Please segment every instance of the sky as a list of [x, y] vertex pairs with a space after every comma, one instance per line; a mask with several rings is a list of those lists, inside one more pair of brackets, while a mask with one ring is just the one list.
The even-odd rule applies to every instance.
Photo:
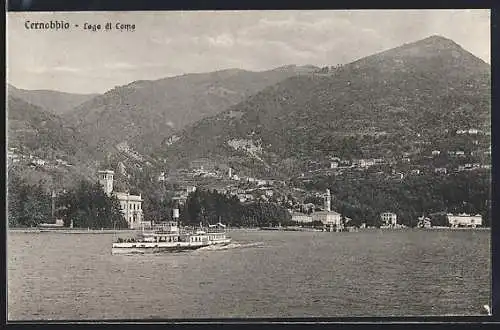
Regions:
[[[25, 89], [47, 89], [75, 93], [101, 93], [120, 85], [124, 85], [136, 80], [150, 80], [196, 72], [207, 72], [231, 68], [260, 71], [291, 64], [324, 66], [348, 63], [365, 56], [437, 34], [451, 39], [476, 56], [490, 63], [490, 10], [325, 10], [319, 11], [218, 11], [166, 12], [15, 12], [7, 12], [7, 81], [17, 87]], [[52, 21], [70, 22], [70, 29], [57, 31], [26, 29], [26, 22], [49, 22]], [[114, 26], [111, 31], [92, 31], [83, 29], [84, 23], [101, 24], [102, 30], [108, 21]], [[115, 29], [117, 23], [136, 25], [134, 31], [122, 31]]]

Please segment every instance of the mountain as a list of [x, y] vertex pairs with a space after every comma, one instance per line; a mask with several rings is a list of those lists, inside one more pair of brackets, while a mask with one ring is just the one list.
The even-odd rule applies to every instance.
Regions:
[[166, 159], [166, 163], [173, 167], [185, 166], [192, 160], [205, 157], [222, 162], [238, 163], [242, 168], [251, 169], [256, 166], [269, 170], [280, 171], [306, 160], [318, 160], [334, 154], [347, 157], [392, 156], [410, 148], [420, 139], [431, 141], [445, 138], [444, 134], [458, 128], [471, 127], [490, 130], [490, 66], [461, 47], [451, 40], [438, 36], [428, 38], [363, 58], [349, 64], [311, 75], [294, 76], [265, 89], [221, 113], [204, 119], [186, 128], [175, 142], [164, 146], [156, 154]]
[[290, 66], [262, 72], [253, 72], [236, 69], [232, 69], [208, 73], [190, 74], [151, 81], [136, 81], [124, 86], [117, 87], [78, 106], [63, 117], [67, 122], [74, 123], [76, 128], [80, 131], [91, 146], [99, 150], [107, 152], [118, 149], [134, 149], [146, 153], [158, 146], [173, 133], [198, 120], [218, 113], [265, 88], [291, 76], [300, 75], [314, 69], [294, 66]]
[[92, 150], [87, 147], [86, 143], [79, 134], [73, 127], [66, 125], [64, 121], [58, 116], [43, 109], [13, 96], [9, 95], [7, 105], [8, 146], [22, 150], [25, 155], [32, 153], [40, 156], [40, 157], [52, 159], [59, 157], [75, 159], [86, 159], [93, 154]]
[[19, 89], [9, 84], [8, 87], [8, 95], [25, 101], [57, 115], [61, 115], [67, 113], [77, 106], [98, 95], [99, 94], [75, 94], [56, 91], [48, 90], [29, 90]]

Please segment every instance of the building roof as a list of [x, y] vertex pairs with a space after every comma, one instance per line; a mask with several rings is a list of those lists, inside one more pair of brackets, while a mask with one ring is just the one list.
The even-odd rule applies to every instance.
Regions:
[[312, 216], [304, 213], [298, 212], [293, 212], [292, 215], [292, 217], [297, 216], [304, 216], [309, 217]]
[[340, 215], [340, 213], [333, 211], [317, 211], [315, 212], [314, 212], [310, 215]]
[[129, 193], [119, 192], [115, 192], [116, 197], [120, 200], [135, 201], [142, 201], [142, 196], [140, 195], [130, 195]]
[[114, 171], [112, 170], [99, 170], [98, 173], [115, 174], [114, 173]]
[[447, 216], [462, 217], [481, 217], [481, 215], [480, 214], [472, 215], [464, 213], [458, 214], [447, 213]]

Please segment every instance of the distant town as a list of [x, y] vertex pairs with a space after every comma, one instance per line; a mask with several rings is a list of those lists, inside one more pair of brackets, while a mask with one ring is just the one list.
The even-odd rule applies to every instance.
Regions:
[[[368, 224], [364, 221], [351, 222], [352, 219], [331, 208], [330, 190], [317, 191], [300, 188], [300, 185], [307, 184], [319, 177], [340, 177], [364, 173], [387, 180], [401, 181], [408, 177], [426, 175], [439, 175], [446, 176], [456, 173], [472, 171], [491, 171], [491, 146], [486, 144], [489, 133], [475, 128], [456, 129], [452, 134], [464, 138], [468, 147], [444, 150], [436, 148], [428, 141], [416, 141], [414, 150], [403, 152], [399, 158], [343, 158], [332, 155], [321, 161], [309, 161], [304, 172], [288, 180], [267, 177], [263, 178], [241, 174], [230, 166], [221, 166], [207, 158], [192, 161], [189, 168], [157, 173], [155, 180], [158, 184], [174, 183], [173, 200], [184, 206], [190, 194], [201, 188], [216, 191], [221, 194], [236, 197], [240, 203], [277, 203], [286, 208], [290, 216], [289, 223], [301, 227], [315, 227], [330, 231], [342, 231], [349, 227], [366, 228]], [[143, 199], [141, 195], [113, 191], [113, 170], [99, 171], [99, 180], [106, 194], [114, 193], [120, 202], [120, 206], [130, 229], [139, 228], [152, 223], [152, 219], [145, 219], [142, 210]], [[32, 154], [25, 154], [16, 147], [8, 147], [8, 159], [10, 166], [26, 166], [36, 170], [45, 170], [71, 168], [73, 164], [61, 158], [48, 159]], [[483, 225], [482, 215], [462, 212], [455, 214], [443, 211], [442, 215], [446, 218], [446, 227], [479, 227]], [[383, 228], [403, 228], [407, 226], [398, 221], [398, 209], [391, 209], [379, 214], [379, 226]], [[249, 141], [228, 141], [234, 149], [243, 149], [257, 156], [260, 148]], [[423, 213], [414, 223], [417, 227], [428, 228], [433, 226], [432, 219]], [[125, 145], [121, 145], [119, 149], [137, 161], [144, 161], [141, 156]], [[126, 166], [120, 161], [116, 169], [127, 176]]]

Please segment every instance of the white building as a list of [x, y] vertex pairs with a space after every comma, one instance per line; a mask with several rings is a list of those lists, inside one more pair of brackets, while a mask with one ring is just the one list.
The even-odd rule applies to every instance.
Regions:
[[143, 220], [142, 203], [142, 195], [131, 195], [128, 193], [118, 192], [113, 194], [119, 199], [120, 206], [125, 218], [127, 221], [130, 229], [140, 228], [144, 225], [149, 226], [149, 221], [146, 225]]
[[478, 134], [479, 132], [479, 130], [477, 129], [472, 128], [468, 130], [468, 133], [472, 135]]
[[420, 228], [430, 228], [432, 227], [432, 223], [430, 219], [427, 217], [426, 217], [423, 216], [418, 218], [417, 227]]
[[163, 172], [162, 171], [158, 177], [158, 181], [161, 182], [165, 181], [165, 173]]
[[394, 213], [390, 212], [386, 212], [381, 214], [381, 219], [385, 226], [396, 226], [397, 224], [397, 215]]
[[372, 159], [356, 159], [358, 160], [353, 160], [352, 165], [363, 168], [368, 168], [366, 167], [374, 166], [375, 165], [375, 161]]
[[336, 228], [340, 228], [342, 224], [341, 221], [341, 214], [334, 211], [320, 211], [312, 213], [311, 218], [312, 216], [312, 221], [319, 221], [323, 223], [323, 225], [328, 226], [332, 226]]
[[46, 163], [46, 161], [42, 159], [37, 159], [33, 162], [37, 165], [40, 166], [44, 166]]
[[470, 227], [474, 228], [482, 225], [482, 216], [478, 214], [474, 215], [470, 215], [463, 213], [461, 214], [455, 215], [451, 214], [447, 214], [448, 221], [451, 227]]
[[293, 213], [292, 214], [292, 221], [300, 223], [310, 223], [313, 221], [312, 216], [303, 213], [295, 212]]
[[447, 169], [445, 168], [435, 168], [434, 171], [436, 173], [447, 174]]
[[140, 228], [143, 226], [149, 226], [151, 222], [145, 222], [143, 219], [142, 202], [143, 200], [141, 195], [132, 195], [127, 192], [113, 192], [114, 171], [110, 170], [103, 170], [98, 172], [99, 182], [102, 186], [105, 193], [109, 196], [114, 195], [118, 199], [120, 204], [121, 210], [128, 224], [129, 228], [134, 229]]
[[321, 222], [324, 226], [329, 227], [329, 231], [337, 230], [341, 230], [343, 226], [341, 219], [341, 214], [337, 212], [331, 210], [331, 196], [330, 191], [328, 188], [324, 197], [324, 211], [320, 211], [312, 213], [311, 218], [312, 216], [312, 221], [317, 221]]

